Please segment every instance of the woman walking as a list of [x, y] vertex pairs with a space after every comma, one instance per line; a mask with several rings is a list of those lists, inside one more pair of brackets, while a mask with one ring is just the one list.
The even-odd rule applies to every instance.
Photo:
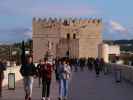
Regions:
[[36, 69], [34, 63], [33, 65], [33, 61], [32, 57], [28, 56], [30, 57], [27, 57], [26, 64], [21, 67], [20, 72], [23, 77], [24, 84], [25, 96], [25, 100], [31, 100], [32, 94], [33, 83], [33, 79], [36, 74]]
[[46, 57], [44, 60], [44, 65], [43, 63], [40, 67], [41, 72], [42, 84], [42, 100], [50, 100], [50, 90], [52, 75], [52, 65], [48, 63], [48, 59]]
[[64, 61], [62, 65], [59, 66], [60, 69], [59, 74], [60, 72], [59, 77], [60, 75], [59, 84], [59, 100], [67, 100], [69, 88], [68, 84], [69, 86], [69, 81], [71, 72], [71, 68], [69, 62], [70, 61]]

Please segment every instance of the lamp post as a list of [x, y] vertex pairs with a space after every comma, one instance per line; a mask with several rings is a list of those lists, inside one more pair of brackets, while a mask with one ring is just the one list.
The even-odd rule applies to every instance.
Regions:
[[[13, 55], [12, 49], [12, 45], [10, 45], [9, 48], [9, 56], [10, 66], [9, 64], [10, 68], [10, 72], [8, 74], [8, 89], [11, 90], [15, 90], [15, 73], [12, 71], [14, 66], [11, 65], [14, 64], [10, 62], [12, 62], [12, 53]], [[12, 67], [12, 68], [11, 69], [11, 67]]]
[[66, 57], [70, 58], [70, 34], [67, 34], [67, 49], [68, 49], [66, 53]]
[[22, 66], [25, 65], [25, 61], [26, 57], [25, 52], [25, 45], [24, 41], [22, 41], [21, 52], [21, 62]]
[[9, 67], [11, 67], [12, 54], [12, 45], [9, 45]]

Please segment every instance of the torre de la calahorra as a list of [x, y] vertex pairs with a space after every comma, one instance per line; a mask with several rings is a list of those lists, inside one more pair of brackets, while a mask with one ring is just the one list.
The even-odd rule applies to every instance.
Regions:
[[102, 21], [101, 19], [74, 19], [70, 18], [64, 19], [58, 18], [60, 19], [54, 18], [43, 18], [45, 19], [37, 18], [33, 18], [32, 24], [33, 34], [32, 36], [33, 40], [33, 55], [34, 61], [38, 61], [40, 59], [44, 58], [44, 56], [48, 54], [49, 55], [55, 58], [56, 57], [63, 57], [68, 56], [72, 58], [77, 58], [84, 57], [86, 58], [91, 57], [95, 57], [95, 59], [98, 55], [98, 46], [101, 42], [102, 44], [102, 30], [103, 26]]

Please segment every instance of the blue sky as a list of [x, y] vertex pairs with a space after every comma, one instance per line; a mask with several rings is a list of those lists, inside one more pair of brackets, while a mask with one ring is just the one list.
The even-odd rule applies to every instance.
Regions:
[[133, 39], [133, 15], [132, 10], [133, 8], [132, 3], [133, 5], [133, 0], [82, 0], [0, 0], [0, 42], [9, 42], [20, 41], [31, 37], [32, 30], [31, 25], [33, 16], [34, 17], [61, 17], [65, 18], [68, 17], [89, 18], [98, 18], [98, 17], [103, 19], [104, 28], [103, 29], [103, 38], [106, 39]]

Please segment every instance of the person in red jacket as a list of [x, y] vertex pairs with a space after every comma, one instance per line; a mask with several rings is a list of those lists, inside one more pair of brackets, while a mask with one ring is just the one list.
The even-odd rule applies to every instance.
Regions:
[[44, 58], [44, 65], [43, 63], [40, 67], [41, 72], [42, 84], [42, 100], [50, 100], [50, 89], [52, 74], [52, 65], [48, 63], [48, 59], [46, 58]]

